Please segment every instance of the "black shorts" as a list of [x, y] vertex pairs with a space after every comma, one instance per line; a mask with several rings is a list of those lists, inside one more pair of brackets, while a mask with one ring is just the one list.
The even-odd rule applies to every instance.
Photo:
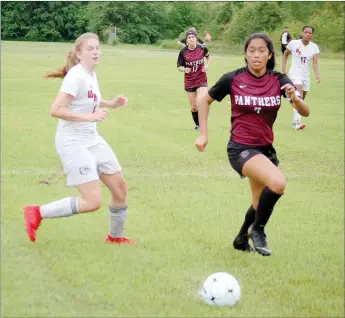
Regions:
[[273, 145], [261, 146], [253, 146], [241, 144], [234, 142], [230, 140], [228, 144], [227, 149], [229, 161], [233, 169], [243, 178], [242, 171], [244, 165], [247, 161], [253, 157], [258, 154], [262, 154], [266, 156], [275, 166], [279, 166], [279, 161], [275, 150]]
[[285, 45], [286, 44], [281, 44], [281, 50], [283, 55], [285, 51], [286, 50], [287, 44]]
[[196, 92], [198, 88], [203, 87], [208, 87], [208, 85], [209, 84], [205, 83], [203, 84], [202, 84], [198, 86], [190, 88], [185, 88], [185, 91], [188, 92]]

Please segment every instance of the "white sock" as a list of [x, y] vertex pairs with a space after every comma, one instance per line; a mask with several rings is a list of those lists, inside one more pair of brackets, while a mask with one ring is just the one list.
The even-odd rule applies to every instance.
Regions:
[[301, 116], [295, 108], [293, 108], [293, 122], [296, 123], [301, 121]]
[[117, 208], [109, 206], [109, 233], [111, 237], [122, 237], [124, 228], [124, 225], [126, 221], [128, 207], [126, 206], [121, 208]]
[[55, 218], [71, 216], [71, 215], [80, 213], [79, 212], [79, 197], [73, 196], [75, 197], [70, 197], [64, 198], [60, 200], [52, 202], [48, 204], [41, 205], [40, 208], [41, 217], [44, 218]]

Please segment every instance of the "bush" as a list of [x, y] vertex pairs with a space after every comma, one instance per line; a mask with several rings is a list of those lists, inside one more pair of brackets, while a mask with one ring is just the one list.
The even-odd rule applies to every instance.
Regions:
[[281, 25], [282, 19], [282, 12], [280, 8], [277, 3], [273, 2], [257, 2], [253, 3], [247, 2], [249, 3], [245, 3], [244, 8], [236, 13], [234, 18], [230, 24], [224, 35], [226, 40], [232, 43], [243, 43], [248, 36], [253, 33], [268, 31], [266, 33], [274, 30], [277, 25]]
[[182, 49], [182, 46], [178, 44], [177, 45], [178, 39], [175, 40], [161, 40], [157, 41], [157, 44], [159, 48], [164, 49], [178, 50]]
[[325, 11], [319, 16], [313, 16], [310, 23], [315, 29], [314, 36], [314, 40], [317, 44], [334, 52], [339, 52], [344, 51], [345, 47], [344, 38], [344, 16], [335, 19], [331, 17], [330, 12]]
[[114, 46], [120, 44], [121, 42], [118, 37], [117, 37], [113, 39], [110, 44]]

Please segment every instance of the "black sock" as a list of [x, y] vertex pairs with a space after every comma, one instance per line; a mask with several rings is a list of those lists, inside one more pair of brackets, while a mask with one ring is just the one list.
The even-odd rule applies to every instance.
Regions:
[[244, 235], [247, 234], [249, 227], [254, 223], [255, 219], [255, 212], [256, 212], [252, 205], [251, 205], [248, 210], [245, 216], [245, 218], [242, 226], [239, 233], [240, 234]]
[[282, 195], [283, 194], [278, 194], [272, 191], [267, 187], [265, 187], [262, 192], [260, 196], [258, 206], [256, 211], [255, 220], [253, 227], [253, 228], [258, 229], [263, 228], [267, 223], [273, 211], [274, 206]]
[[198, 111], [195, 112], [191, 111], [194, 122], [196, 126], [199, 126], [199, 124]]

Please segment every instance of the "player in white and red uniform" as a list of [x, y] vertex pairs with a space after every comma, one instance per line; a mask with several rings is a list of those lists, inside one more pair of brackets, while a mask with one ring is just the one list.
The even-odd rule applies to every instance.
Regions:
[[[292, 55], [292, 63], [288, 75], [304, 99], [306, 96], [310, 88], [310, 81], [309, 62], [313, 60], [313, 66], [316, 77], [316, 82], [319, 84], [320, 80], [319, 63], [318, 65], [320, 49], [317, 44], [316, 44], [311, 41], [314, 33], [314, 28], [310, 26], [304, 26], [302, 29], [301, 39], [297, 40], [293, 40], [289, 42], [284, 53], [282, 61], [282, 72], [285, 73], [289, 53]], [[306, 125], [301, 123], [301, 117], [295, 109], [293, 109], [293, 119], [292, 126], [297, 130], [304, 129]]]
[[59, 119], [55, 140], [55, 146], [60, 158], [67, 177], [67, 186], [77, 186], [80, 195], [65, 198], [46, 204], [24, 206], [24, 213], [26, 230], [30, 240], [34, 242], [36, 238], [36, 232], [43, 219], [72, 216], [84, 212], [90, 212], [98, 210], [102, 204], [102, 195], [99, 179], [107, 186], [111, 193], [111, 198], [109, 206], [109, 233], [106, 238], [106, 242], [113, 243], [135, 243], [122, 235], [127, 215], [127, 187], [122, 175], [120, 165], [114, 153], [108, 144], [99, 134], [97, 130], [97, 122], [103, 121], [108, 115], [108, 108], [115, 108], [127, 105], [127, 97], [119, 96], [111, 100], [102, 100], [95, 71], [94, 70], [100, 59], [100, 51], [98, 35], [91, 33], [85, 33], [78, 38], [68, 56], [66, 65], [62, 68], [45, 76], [49, 78], [63, 78], [61, 89], [51, 107], [51, 115]]

